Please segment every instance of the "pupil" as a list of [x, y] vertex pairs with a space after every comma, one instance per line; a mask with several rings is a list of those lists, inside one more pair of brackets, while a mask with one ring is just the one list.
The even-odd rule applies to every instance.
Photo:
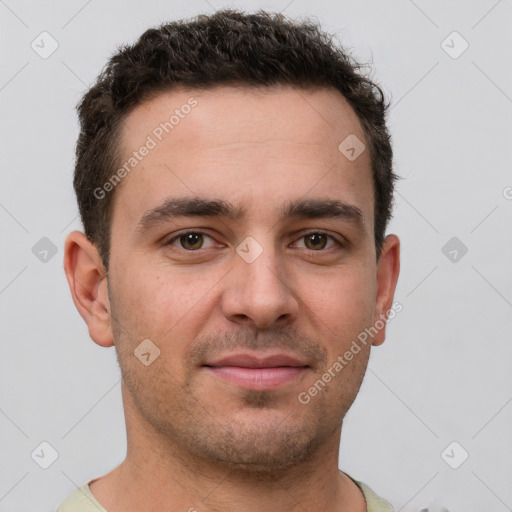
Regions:
[[318, 248], [318, 244], [320, 241], [320, 245], [322, 245], [322, 249], [325, 244], [322, 244], [322, 242], [325, 242], [324, 235], [316, 233], [316, 234], [309, 235], [308, 240], [309, 238], [309, 242], [315, 247]]
[[[189, 233], [185, 235], [184, 234], [185, 241], [185, 245], [194, 246], [196, 246], [201, 240], [201, 235], [196, 233]], [[198, 248], [196, 247], [191, 247], [194, 248]]]

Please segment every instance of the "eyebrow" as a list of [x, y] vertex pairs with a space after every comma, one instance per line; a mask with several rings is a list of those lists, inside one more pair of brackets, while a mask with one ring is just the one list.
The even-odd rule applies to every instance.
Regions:
[[[219, 199], [209, 199], [194, 197], [182, 197], [180, 198], [168, 198], [160, 205], [145, 212], [137, 224], [136, 231], [142, 232], [179, 217], [199, 217], [224, 218], [232, 220], [239, 220], [244, 218], [247, 213], [246, 207], [236, 206], [226, 201]], [[323, 218], [336, 218], [348, 221], [355, 224], [364, 231], [363, 212], [357, 206], [345, 203], [339, 200], [325, 199], [298, 199], [287, 202], [281, 209], [279, 222], [291, 218], [306, 218], [310, 219]]]

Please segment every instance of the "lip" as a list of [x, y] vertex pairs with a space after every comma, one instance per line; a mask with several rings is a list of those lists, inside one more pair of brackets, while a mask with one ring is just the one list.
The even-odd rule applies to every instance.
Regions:
[[307, 363], [289, 354], [283, 353], [279, 353], [263, 357], [259, 357], [249, 353], [240, 353], [236, 354], [232, 354], [221, 358], [214, 361], [205, 363], [205, 366], [218, 367], [232, 366], [248, 368], [261, 368], [290, 367], [295, 367], [308, 366]]
[[246, 353], [229, 355], [203, 365], [205, 369], [215, 376], [245, 389], [260, 390], [269, 390], [276, 389], [302, 377], [310, 368], [306, 363], [291, 355], [282, 353], [261, 357]]

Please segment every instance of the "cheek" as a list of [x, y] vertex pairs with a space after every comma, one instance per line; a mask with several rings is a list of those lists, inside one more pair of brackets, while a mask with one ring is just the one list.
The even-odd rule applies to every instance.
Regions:
[[122, 279], [116, 288], [116, 295], [114, 301], [117, 307], [115, 312], [126, 328], [122, 329], [123, 345], [132, 351], [145, 339], [149, 339], [159, 348], [161, 360], [176, 371], [180, 371], [180, 364], [186, 356], [189, 345], [196, 338], [202, 327], [211, 315], [211, 307], [212, 287], [219, 278], [203, 273], [200, 278], [191, 278], [190, 273], [168, 268], [149, 268], [134, 264], [127, 273], [130, 277]]
[[314, 290], [305, 295], [305, 300], [312, 315], [322, 320], [330, 333], [330, 337], [335, 336], [342, 341], [351, 336], [355, 336], [372, 321], [375, 304], [375, 285], [369, 277], [371, 272], [362, 268], [347, 267], [335, 272], [330, 272], [328, 276], [324, 276], [309, 285], [309, 290]]
[[358, 273], [356, 269], [344, 269], [337, 276], [325, 281], [311, 300], [311, 308], [319, 320], [318, 325], [324, 335], [324, 343], [328, 354], [326, 364], [318, 377], [327, 387], [321, 391], [319, 401], [324, 407], [331, 407], [331, 413], [337, 417], [344, 417], [357, 395], [366, 370], [371, 344], [359, 342], [358, 336], [372, 323], [374, 304], [374, 286], [363, 271]]

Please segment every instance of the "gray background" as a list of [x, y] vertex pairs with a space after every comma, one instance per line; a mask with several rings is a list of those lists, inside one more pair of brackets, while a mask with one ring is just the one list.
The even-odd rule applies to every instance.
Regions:
[[[512, 1], [326, 1], [284, 0], [251, 2], [193, 1], [120, 1], [79, 0], [36, 2], [0, 0], [0, 30], [2, 61], [0, 72], [1, 150], [0, 222], [2, 237], [0, 285], [1, 344], [0, 393], [0, 512], [52, 511], [77, 486], [109, 471], [124, 458], [126, 441], [120, 391], [120, 375], [113, 348], [101, 349], [89, 338], [86, 326], [73, 305], [63, 269], [63, 242], [68, 231], [81, 229], [71, 183], [78, 122], [73, 108], [119, 44], [133, 41], [149, 26], [226, 6], [279, 10], [294, 18], [312, 14], [362, 61], [373, 60], [375, 77], [393, 101], [389, 122], [394, 142], [396, 172], [405, 178], [398, 183], [395, 216], [388, 231], [400, 235], [402, 266], [395, 298], [404, 308], [389, 324], [385, 345], [374, 348], [362, 389], [347, 417], [342, 437], [340, 467], [391, 501], [397, 511], [442, 510], [473, 512], [512, 510], [512, 345], [510, 341], [512, 322], [512, 176], [509, 157], [512, 141]], [[30, 455], [46, 440], [59, 454], [49, 469], [42, 469]], [[45, 60], [30, 45], [47, 30], [60, 46]], [[42, 253], [49, 241], [55, 245], [56, 255]], [[462, 55], [463, 41], [451, 32], [457, 31], [470, 45]], [[470, 457], [456, 469], [449, 466], [459, 464], [465, 449]], [[443, 250], [452, 236], [458, 239]], [[453, 440], [456, 445], [441, 455]]]

